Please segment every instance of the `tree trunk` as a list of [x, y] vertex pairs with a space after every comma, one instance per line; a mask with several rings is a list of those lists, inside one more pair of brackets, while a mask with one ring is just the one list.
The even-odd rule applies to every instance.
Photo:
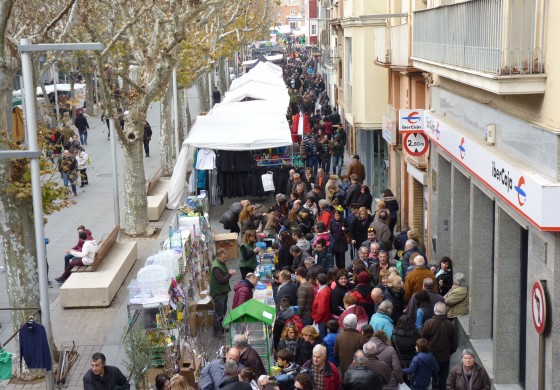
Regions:
[[[39, 297], [37, 257], [35, 245], [35, 234], [32, 211], [32, 200], [30, 196], [18, 200], [14, 195], [2, 190], [0, 194], [0, 201], [2, 209], [2, 220], [0, 224], [0, 231], [3, 255], [5, 262], [8, 300], [10, 307], [39, 307], [40, 301]], [[11, 96], [11, 86], [12, 80], [16, 73], [14, 68], [0, 67], [0, 102], [8, 103], [7, 99]], [[12, 160], [6, 159], [0, 159], [0, 188], [5, 189], [11, 184], [8, 180], [12, 174]], [[10, 149], [7, 140], [7, 110], [0, 110], [0, 149]], [[17, 331], [20, 325], [26, 321], [28, 316], [32, 314], [34, 310], [28, 311], [12, 311], [11, 315], [13, 330]]]
[[94, 112], [93, 107], [95, 103], [95, 98], [94, 94], [95, 90], [95, 84], [94, 86], [93, 75], [88, 72], [84, 74], [86, 85], [86, 106], [88, 115], [93, 116]]
[[186, 137], [185, 127], [187, 122], [185, 104], [187, 98], [185, 89], [178, 90], [178, 119], [179, 125], [178, 129], [180, 145], [178, 146], [181, 148], [183, 142]]
[[208, 75], [209, 74], [205, 73], [200, 76], [196, 82], [198, 93], [200, 105], [200, 109], [201, 113], [206, 113], [210, 110], [211, 106], [211, 102], [210, 97], [208, 86], [209, 86], [208, 79]]
[[122, 140], [124, 145], [123, 173], [125, 214], [125, 232], [130, 235], [142, 235], [146, 233], [148, 224], [147, 209], [147, 196], [144, 189], [146, 181], [143, 157], [143, 132], [147, 109], [144, 104], [133, 104], [129, 109], [129, 114], [125, 117], [124, 140]]
[[218, 75], [219, 89], [222, 94], [222, 98], [227, 90], [228, 90], [229, 86], [228, 67], [227, 58], [222, 56], [219, 60], [218, 65]]
[[173, 102], [172, 85], [170, 82], [169, 85], [163, 96], [160, 107], [161, 124], [160, 141], [160, 150], [161, 168], [162, 176], [171, 176], [173, 169], [173, 147], [174, 131], [171, 118], [171, 107]]

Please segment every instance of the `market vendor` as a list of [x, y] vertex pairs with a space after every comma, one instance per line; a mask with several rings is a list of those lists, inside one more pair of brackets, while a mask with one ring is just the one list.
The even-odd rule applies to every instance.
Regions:
[[256, 247], [257, 236], [255, 230], [247, 230], [244, 234], [242, 239], [242, 243], [240, 247], [240, 260], [239, 265], [242, 279], [245, 279], [248, 273], [253, 273], [257, 265], [257, 254], [261, 251], [260, 248]]
[[227, 257], [227, 251], [222, 248], [217, 250], [217, 258], [212, 262], [210, 273], [210, 295], [214, 302], [214, 309], [215, 313], [214, 317], [213, 330], [214, 336], [221, 337], [223, 332], [222, 323], [226, 313], [227, 309], [228, 294], [231, 290], [229, 283], [230, 278], [237, 273], [235, 270], [228, 270], [226, 265]]

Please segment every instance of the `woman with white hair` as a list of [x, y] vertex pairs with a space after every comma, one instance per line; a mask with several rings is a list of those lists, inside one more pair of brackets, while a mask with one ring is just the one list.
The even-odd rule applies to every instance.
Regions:
[[466, 283], [465, 275], [462, 273], [456, 273], [453, 278], [453, 286], [449, 291], [444, 297], [445, 303], [448, 308], [448, 312], [447, 315], [450, 319], [468, 314], [469, 310], [469, 306], [468, 287]]
[[446, 385], [446, 389], [451, 390], [491, 390], [491, 381], [484, 367], [476, 362], [474, 352], [469, 349], [464, 349], [462, 352], [461, 362], [450, 370]]

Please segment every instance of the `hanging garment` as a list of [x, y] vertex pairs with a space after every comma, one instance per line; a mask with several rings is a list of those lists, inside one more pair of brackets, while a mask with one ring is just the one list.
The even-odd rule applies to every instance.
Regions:
[[22, 359], [25, 359], [25, 362], [28, 368], [43, 368], [49, 371], [52, 369], [52, 365], [51, 356], [46, 333], [45, 328], [40, 324], [34, 322], [23, 325], [19, 332], [20, 346], [20, 370], [22, 363]]
[[195, 168], [199, 170], [211, 170], [216, 168], [216, 155], [214, 151], [210, 149], [199, 149], [197, 155], [196, 163]]
[[0, 380], [12, 379], [12, 354], [2, 348], [0, 348]]

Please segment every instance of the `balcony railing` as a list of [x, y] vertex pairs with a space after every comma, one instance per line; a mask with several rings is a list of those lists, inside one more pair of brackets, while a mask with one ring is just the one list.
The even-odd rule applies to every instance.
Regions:
[[409, 24], [404, 24], [396, 26], [392, 26], [390, 30], [391, 60], [391, 66], [407, 67], [411, 65], [410, 56]]
[[456, 67], [495, 76], [538, 74], [544, 73], [544, 57], [542, 48], [544, 11], [543, 2], [533, 1], [498, 0], [475, 0], [457, 4], [414, 12], [413, 35], [413, 60], [436, 63], [441, 66]]
[[399, 67], [407, 67], [411, 66], [411, 62], [409, 52], [410, 48], [409, 37], [409, 24], [402, 24], [402, 25], [387, 27], [377, 27], [374, 29], [375, 43], [375, 61], [383, 66], [388, 65]]
[[374, 47], [375, 61], [382, 64], [388, 64], [390, 61], [390, 44], [387, 39], [386, 31], [389, 27], [374, 27]]

